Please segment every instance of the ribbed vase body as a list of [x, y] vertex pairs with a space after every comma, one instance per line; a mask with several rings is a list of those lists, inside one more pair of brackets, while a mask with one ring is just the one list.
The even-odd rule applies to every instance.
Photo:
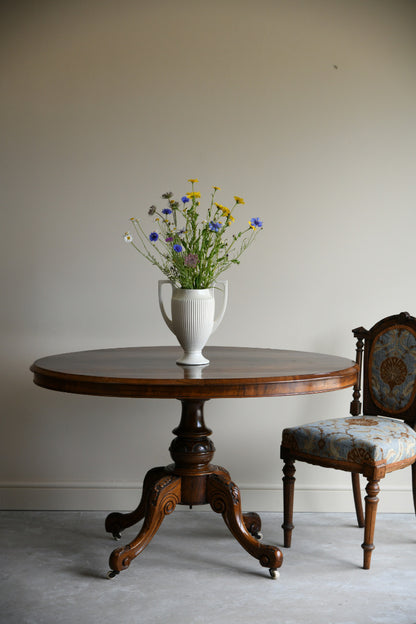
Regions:
[[[183, 365], [204, 365], [210, 362], [201, 352], [212, 333], [218, 326], [224, 315], [228, 299], [228, 284], [227, 280], [214, 283], [215, 287], [204, 289], [188, 289], [176, 288], [173, 283], [168, 280], [159, 280], [158, 287], [159, 306], [164, 320], [169, 328], [175, 335], [183, 349], [184, 353], [177, 363]], [[163, 300], [162, 292], [163, 286], [168, 286], [172, 289], [171, 304], [171, 319], [167, 314]], [[216, 311], [215, 292], [222, 294], [222, 302]], [[188, 368], [185, 372], [185, 378], [196, 378], [196, 375], [192, 375]]]
[[202, 350], [211, 334], [214, 326], [215, 303], [214, 288], [204, 289], [178, 289], [174, 288], [172, 296], [172, 329], [184, 351], [184, 357], [177, 363], [186, 364], [205, 364], [209, 362], [202, 354]]

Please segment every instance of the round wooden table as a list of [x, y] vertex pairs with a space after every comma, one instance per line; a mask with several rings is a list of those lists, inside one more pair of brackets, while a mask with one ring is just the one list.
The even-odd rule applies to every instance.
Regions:
[[106, 518], [105, 529], [118, 539], [122, 530], [144, 520], [138, 535], [129, 544], [113, 551], [110, 557], [110, 578], [127, 568], [135, 557], [144, 549], [154, 536], [166, 515], [171, 513], [177, 504], [189, 505], [210, 504], [215, 512], [221, 513], [228, 528], [242, 546], [276, 577], [283, 560], [282, 553], [277, 547], [263, 544], [258, 539], [262, 521], [256, 513], [242, 513], [239, 488], [232, 481], [226, 469], [212, 464], [215, 448], [209, 436], [213, 432], [205, 426], [203, 408], [206, 400], [214, 398], [266, 397], [326, 392], [349, 387], [357, 381], [357, 363], [344, 358], [321, 354], [270, 349], [227, 347], [209, 347], [204, 350], [211, 363], [206, 366], [178, 366], [175, 362], [181, 352], [180, 347], [138, 347], [77, 352], [50, 356], [37, 360], [31, 367], [36, 384], [45, 388], [72, 393], [115, 397], [172, 398], [181, 400], [182, 408], [180, 424], [172, 431], [175, 435], [169, 449], [173, 462], [169, 466], [152, 468], [145, 476], [140, 504], [130, 514], [112, 513]]

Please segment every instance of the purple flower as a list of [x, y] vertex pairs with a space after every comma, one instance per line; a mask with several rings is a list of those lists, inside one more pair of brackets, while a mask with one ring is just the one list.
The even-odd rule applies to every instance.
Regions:
[[152, 242], [156, 242], [158, 240], [159, 236], [157, 232], [152, 232], [149, 236], [150, 241]]
[[162, 210], [162, 213], [166, 215], [172, 214], [172, 210], [168, 208], [166, 208]]
[[190, 201], [188, 197], [187, 196], [183, 196], [181, 199], [181, 200], [184, 204], [189, 202]]
[[263, 226], [263, 222], [258, 218], [251, 218], [250, 222], [249, 223], [251, 228], [253, 229], [260, 228]]
[[164, 240], [167, 242], [171, 242], [173, 241], [173, 237], [168, 237]]
[[199, 259], [197, 254], [189, 254], [184, 258], [184, 262], [185, 266], [194, 267], [196, 267], [198, 263]]
[[181, 245], [180, 244], [176, 244], [174, 245], [173, 246], [173, 250], [178, 253], [182, 252], [182, 248], [183, 249]]
[[209, 229], [214, 232], [219, 232], [222, 226], [222, 224], [218, 222], [214, 222], [212, 220], [209, 224]]

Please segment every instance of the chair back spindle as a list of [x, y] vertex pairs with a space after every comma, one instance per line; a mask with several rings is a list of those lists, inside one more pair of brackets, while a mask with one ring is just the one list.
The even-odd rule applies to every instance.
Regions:
[[356, 362], [358, 366], [358, 371], [357, 381], [353, 388], [353, 400], [350, 405], [350, 414], [354, 416], [358, 416], [361, 412], [361, 403], [360, 399], [361, 395], [362, 362], [362, 357], [364, 345], [364, 340], [368, 333], [362, 326], [353, 330], [353, 335], [357, 338], [356, 349]]

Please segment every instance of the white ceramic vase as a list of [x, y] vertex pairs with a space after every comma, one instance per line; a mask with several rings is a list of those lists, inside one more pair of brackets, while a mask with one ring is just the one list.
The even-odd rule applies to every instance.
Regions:
[[[168, 327], [175, 335], [183, 349], [184, 353], [177, 363], [183, 365], [197, 365], [208, 364], [209, 360], [202, 355], [202, 350], [211, 335], [219, 325], [224, 315], [228, 298], [228, 281], [218, 282], [213, 288], [201, 289], [187, 289], [177, 288], [168, 280], [158, 280], [158, 294], [161, 313]], [[171, 311], [171, 319], [167, 316], [162, 297], [162, 287], [166, 284], [172, 286]], [[215, 313], [216, 304], [214, 291], [220, 289], [223, 295], [221, 307], [216, 315]]]

